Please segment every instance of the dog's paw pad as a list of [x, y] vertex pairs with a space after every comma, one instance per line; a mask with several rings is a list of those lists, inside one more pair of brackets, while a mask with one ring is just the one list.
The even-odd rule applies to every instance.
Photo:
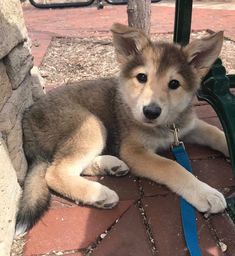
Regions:
[[94, 205], [95, 207], [105, 209], [110, 209], [114, 208], [117, 204], [119, 202], [107, 203], [103, 202], [105, 201], [97, 201], [99, 202], [95, 202]]
[[129, 172], [129, 170], [127, 166], [123, 165], [118, 165], [120, 166], [115, 166], [111, 168], [109, 172], [111, 175], [120, 176], [124, 176], [128, 174]]
[[117, 202], [113, 203], [105, 204], [102, 206], [106, 209], [111, 209], [117, 205]]
[[102, 198], [105, 198], [102, 200], [100, 200], [93, 203], [94, 206], [99, 208], [110, 209], [114, 207], [118, 204], [119, 200], [119, 198], [116, 192], [107, 188], [105, 188], [102, 192]]
[[208, 203], [210, 206], [210, 208], [208, 212], [213, 213], [221, 212], [224, 211], [227, 206], [224, 196], [220, 192], [215, 189], [212, 189], [215, 191], [210, 191], [212, 192], [208, 193], [207, 198]]

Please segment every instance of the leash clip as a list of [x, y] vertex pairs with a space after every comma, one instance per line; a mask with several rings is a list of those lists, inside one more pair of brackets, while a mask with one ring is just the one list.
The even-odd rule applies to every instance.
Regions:
[[180, 145], [184, 146], [184, 144], [181, 140], [180, 142], [178, 134], [179, 132], [179, 128], [176, 127], [175, 123], [172, 124], [172, 128], [171, 130], [173, 133], [174, 141], [172, 145], [172, 149], [174, 146], [178, 146]]

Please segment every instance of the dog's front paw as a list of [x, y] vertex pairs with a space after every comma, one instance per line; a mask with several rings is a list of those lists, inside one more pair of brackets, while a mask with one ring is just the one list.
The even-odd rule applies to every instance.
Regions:
[[95, 206], [94, 207], [106, 209], [110, 209], [114, 207], [118, 204], [119, 200], [119, 198], [116, 192], [101, 184], [97, 182], [92, 182], [89, 187], [86, 193], [82, 194], [82, 198], [80, 195], [80, 198], [74, 201], [78, 204], [89, 205]]
[[116, 192], [110, 189], [105, 186], [102, 186], [102, 191], [101, 189], [100, 194], [97, 199], [92, 205], [99, 208], [110, 209], [117, 205], [119, 201], [119, 198]]
[[211, 187], [205, 183], [199, 181], [199, 184], [197, 184], [196, 188], [192, 193], [191, 203], [201, 212], [214, 213], [216, 213], [224, 211], [227, 206], [226, 201], [222, 193], [221, 193], [217, 190]]

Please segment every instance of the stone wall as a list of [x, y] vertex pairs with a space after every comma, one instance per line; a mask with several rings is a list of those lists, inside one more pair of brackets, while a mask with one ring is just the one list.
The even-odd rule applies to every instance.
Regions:
[[17, 201], [19, 197], [20, 188], [17, 182], [21, 183], [24, 179], [27, 169], [27, 164], [22, 145], [22, 134], [21, 121], [23, 111], [42, 95], [44, 94], [42, 87], [40, 75], [35, 67], [33, 69], [33, 59], [30, 48], [30, 42], [24, 22], [20, 0], [1, 0], [0, 3], [0, 189], [0, 195], [1, 199], [0, 210], [0, 255], [9, 255], [10, 245], [13, 238]]

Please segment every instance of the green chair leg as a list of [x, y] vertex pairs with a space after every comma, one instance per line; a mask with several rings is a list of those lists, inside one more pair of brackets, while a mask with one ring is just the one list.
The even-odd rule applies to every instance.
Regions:
[[212, 105], [218, 116], [224, 129], [229, 149], [233, 173], [235, 178], [235, 94], [234, 96], [229, 89], [235, 85], [231, 86], [234, 78], [233, 76], [227, 77], [225, 69], [220, 59], [218, 59], [202, 83], [202, 85], [198, 93], [198, 98], [201, 100], [205, 100]]
[[[198, 92], [198, 96], [199, 100], [205, 100], [212, 105], [218, 116], [220, 120], [224, 130], [228, 144], [233, 173], [233, 174], [235, 180], [235, 95], [231, 94], [230, 88], [235, 88], [235, 75], [226, 76], [225, 68], [222, 64], [222, 60], [218, 59], [203, 82], [201, 87]], [[232, 198], [227, 198], [228, 208], [228, 212], [233, 221], [235, 222], [235, 197], [230, 197]]]

